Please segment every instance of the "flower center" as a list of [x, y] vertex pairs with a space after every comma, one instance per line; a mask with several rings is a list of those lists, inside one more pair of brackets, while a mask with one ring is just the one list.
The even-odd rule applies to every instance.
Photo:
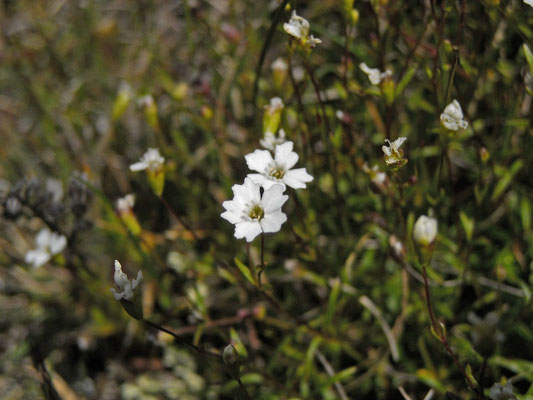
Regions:
[[263, 219], [264, 215], [264, 211], [262, 207], [259, 205], [257, 204], [253, 206], [249, 212], [248, 216], [253, 220], [255, 220], [259, 221]]
[[277, 165], [274, 166], [269, 169], [269, 175], [274, 178], [277, 179], [282, 179], [285, 174], [286, 171], [282, 168]]

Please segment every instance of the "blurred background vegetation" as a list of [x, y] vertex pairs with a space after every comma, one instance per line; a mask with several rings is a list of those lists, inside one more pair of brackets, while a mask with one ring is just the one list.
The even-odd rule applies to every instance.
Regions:
[[[533, 45], [533, 8], [519, 0], [447, 1], [351, 1], [142, 0], [2, 0], [0, 7], [0, 232], [0, 393], [6, 399], [60, 398], [67, 399], [188, 399], [247, 398], [219, 360], [206, 357], [175, 342], [173, 338], [131, 318], [113, 297], [113, 259], [119, 259], [130, 277], [143, 270], [142, 295], [145, 318], [174, 331], [182, 340], [219, 353], [232, 342], [241, 356], [241, 380], [252, 399], [320, 399], [483, 398], [494, 383], [510, 381], [519, 400], [533, 397], [533, 314], [531, 303], [533, 236], [531, 223], [533, 131], [531, 107], [533, 56], [529, 65], [523, 44]], [[233, 237], [233, 226], [220, 217], [223, 201], [232, 198], [231, 185], [241, 183], [247, 173], [244, 156], [258, 148], [263, 134], [263, 107], [276, 95], [285, 103], [281, 124], [314, 181], [304, 190], [292, 192], [284, 210], [289, 219], [279, 233], [265, 236], [265, 268], [262, 287], [249, 277], [248, 268], [260, 263], [260, 239], [249, 246]], [[447, 350], [431, 333], [421, 272], [411, 238], [415, 218], [429, 212], [439, 221], [439, 231], [428, 273], [435, 315], [446, 327], [448, 340], [460, 366], [470, 370], [478, 385], [470, 390]], [[150, 146], [158, 148], [166, 160], [165, 204], [152, 193], [144, 175], [128, 170]], [[39, 269], [26, 264], [23, 256], [35, 246], [35, 235], [45, 226], [68, 237], [67, 248]], [[300, 53], [282, 27], [293, 9], [306, 18], [322, 42], [308, 54]], [[453, 98], [461, 103], [469, 128], [454, 135], [443, 133], [438, 116]], [[399, 170], [386, 169], [381, 148], [385, 138], [408, 137], [402, 147], [409, 162]], [[117, 198], [136, 193], [134, 212], [143, 230], [139, 235], [129, 232], [116, 210]], [[374, 87], [358, 66], [362, 62], [393, 74], [386, 84]], [[386, 187], [376, 187], [363, 167], [365, 162], [387, 172]], [[289, 69], [271, 68], [279, 57]]]

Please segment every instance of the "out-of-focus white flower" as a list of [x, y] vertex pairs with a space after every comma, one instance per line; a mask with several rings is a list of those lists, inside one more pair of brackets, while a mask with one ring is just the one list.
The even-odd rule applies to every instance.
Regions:
[[273, 184], [281, 184], [285, 189], [285, 185], [289, 186], [295, 189], [306, 187], [306, 182], [311, 182], [314, 178], [308, 173], [305, 168], [292, 169], [300, 157], [293, 151], [293, 142], [288, 141], [275, 147], [275, 155], [274, 159], [268, 150], [257, 150], [245, 156], [248, 167], [252, 170], [260, 173], [247, 175], [254, 183], [261, 184], [265, 189], [269, 189]]
[[309, 22], [304, 18], [297, 15], [295, 10], [292, 11], [291, 17], [288, 23], [284, 23], [283, 27], [286, 32], [287, 33], [297, 39], [300, 44], [305, 47], [310, 48], [314, 47], [317, 44], [321, 43], [320, 39], [316, 38], [312, 35], [309, 35]]
[[28, 251], [25, 256], [25, 262], [32, 264], [35, 269], [45, 264], [55, 255], [63, 251], [67, 244], [67, 240], [65, 236], [51, 231], [47, 228], [43, 228], [36, 236], [36, 242], [37, 248], [33, 250]]
[[416, 220], [413, 230], [413, 237], [416, 243], [423, 246], [430, 246], [434, 241], [436, 237], [438, 224], [437, 219], [422, 215]]
[[269, 114], [273, 114], [279, 112], [284, 108], [284, 104], [281, 98], [279, 97], [274, 97], [270, 99], [270, 103], [263, 108], [265, 108], [265, 112]]
[[371, 169], [366, 162], [364, 165], [363, 163], [363, 168], [364, 172], [368, 174], [372, 183], [380, 187], [385, 184], [387, 177], [385, 173], [379, 170], [379, 169], [378, 165], [374, 165]]
[[516, 396], [513, 393], [513, 385], [509, 382], [503, 385], [496, 383], [492, 386], [490, 390], [489, 397], [493, 400], [516, 400]]
[[388, 166], [401, 166], [405, 164], [407, 160], [403, 158], [403, 152], [400, 147], [406, 139], [406, 137], [400, 137], [391, 143], [390, 140], [386, 139], [384, 140], [390, 144], [388, 146], [383, 144], [382, 149], [385, 155], [385, 161]]
[[264, 137], [263, 139], [260, 139], [260, 144], [265, 148], [269, 150], [274, 151], [275, 147], [285, 142], [286, 140], [286, 135], [284, 130], [280, 129], [278, 132], [278, 136], [275, 135], [270, 131], [265, 132]]
[[277, 71], [287, 71], [288, 69], [288, 65], [284, 59], [280, 57], [278, 57], [271, 65], [272, 70]]
[[366, 74], [367, 74], [369, 79], [373, 86], [374, 85], [379, 85], [383, 79], [384, 79], [392, 75], [391, 71], [387, 69], [385, 72], [381, 72], [379, 69], [375, 68], [369, 68], [366, 63], [362, 62], [359, 66], [362, 71]]
[[281, 208], [288, 198], [288, 196], [283, 194], [284, 188], [282, 185], [276, 184], [265, 190], [261, 197], [260, 190], [261, 185], [254, 183], [249, 177], [246, 177], [243, 185], [233, 185], [232, 190], [234, 194], [233, 200], [226, 201], [222, 204], [226, 211], [220, 216], [236, 226], [234, 234], [237, 239], [245, 238], [247, 242], [251, 242], [254, 238], [262, 232], [267, 233], [271, 233], [279, 231], [283, 223], [287, 220], [287, 216], [282, 212]]
[[45, 185], [47, 193], [49, 193], [51, 197], [52, 202], [58, 202], [62, 199], [63, 195], [63, 185], [61, 181], [57, 179], [53, 178], [48, 178]]
[[150, 107], [154, 105], [154, 99], [152, 95], [148, 94], [143, 96], [142, 96], [137, 99], [137, 103], [139, 106], [146, 107]]
[[158, 148], [149, 148], [144, 154], [139, 162], [130, 165], [130, 171], [139, 171], [148, 169], [154, 171], [162, 168], [163, 164], [165, 160], [160, 154]]
[[440, 116], [440, 119], [445, 128], [450, 130], [457, 131], [460, 129], [466, 129], [468, 126], [468, 122], [463, 119], [463, 113], [460, 105], [457, 100], [453, 100], [451, 103], [446, 106], [443, 112]]
[[121, 265], [116, 259], [114, 263], [115, 268], [114, 279], [115, 283], [119, 289], [119, 292], [113, 288], [110, 289], [114, 296], [116, 300], [131, 300], [135, 294], [133, 292], [140, 282], [143, 277], [142, 271], [139, 271], [136, 279], [130, 280], [128, 279], [127, 274], [123, 273]]
[[524, 3], [528, 4], [529, 6], [533, 7], [533, 0], [524, 0]]
[[124, 197], [117, 200], [116, 206], [118, 211], [121, 212], [129, 212], [134, 207], [135, 201], [135, 195], [133, 194], [129, 194]]

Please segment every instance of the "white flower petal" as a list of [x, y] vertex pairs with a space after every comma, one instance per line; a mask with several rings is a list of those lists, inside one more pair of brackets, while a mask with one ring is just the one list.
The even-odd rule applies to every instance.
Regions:
[[392, 145], [394, 148], [394, 149], [398, 150], [400, 146], [404, 143], [407, 138], [405, 137], [398, 137], [392, 144]]
[[277, 180], [273, 177], [267, 176], [260, 174], [249, 174], [247, 177], [253, 181], [255, 183], [263, 187], [264, 191], [270, 189], [273, 185], [277, 184], [281, 184], [285, 186], [282, 181]]
[[142, 161], [132, 164], [129, 168], [133, 172], [144, 170], [148, 168], [148, 164]]
[[287, 195], [283, 195], [285, 188], [284, 186], [275, 183], [272, 187], [265, 191], [262, 198], [261, 203], [265, 214], [271, 213], [281, 208], [283, 204], [287, 201], [288, 197]]
[[314, 178], [309, 174], [308, 174], [305, 168], [297, 168], [299, 169], [294, 169], [287, 172], [283, 177], [283, 181], [286, 185], [296, 189], [302, 188], [306, 188], [306, 182], [311, 182]]
[[260, 222], [262, 229], [265, 233], [271, 233], [278, 232], [281, 228], [282, 224], [287, 221], [287, 216], [279, 209], [272, 213], [267, 214]]
[[245, 155], [246, 162], [249, 168], [260, 173], [264, 173], [269, 163], [273, 161], [272, 156], [268, 150], [256, 150], [252, 153]]
[[[286, 161], [289, 157], [291, 152], [292, 152], [294, 143], [292, 141], [288, 141], [284, 143], [276, 146], [275, 153], [275, 160], [278, 165], [284, 165]], [[298, 157], [297, 154], [296, 157]]]
[[[241, 221], [242, 221], [242, 212], [238, 213], [233, 211], [228, 210], [221, 214], [221, 217], [233, 224], [235, 224]], [[224, 207], [224, 203], [227, 203], [227, 201], [222, 204]]]
[[67, 242], [66, 236], [55, 233], [52, 233], [51, 238], [49, 245], [50, 253], [53, 255], [58, 254], [63, 251], [66, 246]]
[[234, 235], [236, 239], [246, 238], [247, 242], [250, 242], [262, 232], [261, 225], [256, 221], [243, 221], [235, 224], [235, 231]]
[[36, 242], [37, 248], [41, 249], [45, 249], [48, 248], [52, 237], [52, 233], [48, 228], [44, 228], [40, 230], [40, 231], [37, 235], [35, 240]]
[[34, 249], [36, 250], [31, 250], [26, 253], [25, 258], [25, 262], [32, 265], [35, 269], [44, 265], [49, 261], [51, 257], [49, 253], [46, 251], [42, 249]]

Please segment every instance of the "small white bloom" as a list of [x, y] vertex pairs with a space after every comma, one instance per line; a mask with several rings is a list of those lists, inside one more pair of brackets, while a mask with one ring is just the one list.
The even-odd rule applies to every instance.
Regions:
[[496, 383], [492, 386], [490, 390], [489, 397], [493, 400], [516, 400], [516, 396], [513, 393], [513, 385], [509, 382], [503, 385]]
[[28, 251], [25, 256], [25, 262], [32, 264], [35, 269], [45, 264], [55, 255], [63, 251], [67, 244], [67, 240], [65, 236], [51, 231], [47, 228], [43, 228], [36, 236], [36, 242], [37, 248], [33, 250]]
[[404, 163], [403, 152], [400, 147], [406, 139], [406, 137], [400, 137], [391, 143], [389, 139], [385, 139], [385, 142], [389, 142], [389, 146], [385, 145], [382, 146], [382, 150], [385, 155], [385, 161], [387, 165], [395, 165]]
[[276, 71], [287, 71], [288, 69], [288, 65], [283, 58], [279, 57], [271, 64], [271, 66], [272, 70]]
[[266, 189], [277, 183], [282, 185], [285, 189], [285, 185], [297, 189], [306, 187], [306, 182], [311, 182], [314, 178], [308, 173], [305, 168], [292, 169], [300, 157], [293, 151], [293, 142], [288, 141], [275, 147], [275, 155], [274, 159], [268, 150], [257, 150], [245, 156], [246, 161], [248, 166], [251, 170], [259, 172], [259, 174], [249, 174], [248, 177], [255, 183], [260, 184]]
[[136, 279], [130, 280], [128, 279], [127, 274], [123, 273], [121, 264], [115, 259], [115, 268], [114, 279], [115, 283], [119, 289], [119, 292], [113, 288], [110, 289], [114, 296], [116, 300], [131, 300], [135, 294], [133, 292], [140, 282], [143, 277], [142, 271], [139, 271]]
[[313, 37], [313, 35], [309, 35], [309, 22], [304, 18], [297, 15], [295, 10], [292, 11], [291, 17], [288, 23], [284, 23], [283, 27], [286, 32], [297, 39], [301, 45], [311, 48], [317, 44], [322, 43], [320, 39]]
[[266, 112], [271, 115], [282, 110], [284, 108], [284, 104], [281, 98], [279, 97], [275, 97], [270, 99], [270, 103], [264, 107]]
[[369, 79], [373, 86], [374, 85], [379, 85], [380, 82], [384, 79], [392, 75], [391, 71], [387, 69], [385, 72], [381, 72], [379, 69], [375, 68], [369, 68], [366, 63], [362, 62], [359, 66], [362, 71], [366, 74], [367, 74]]
[[288, 196], [283, 194], [284, 186], [277, 184], [272, 185], [269, 189], [265, 189], [262, 195], [260, 193], [260, 185], [255, 183], [249, 177], [246, 177], [243, 185], [233, 185], [232, 190], [234, 194], [233, 200], [224, 201], [222, 205], [226, 211], [220, 216], [236, 226], [234, 235], [237, 239], [246, 238], [246, 242], [251, 242], [254, 238], [262, 232], [267, 233], [271, 233], [279, 231], [283, 223], [287, 221], [287, 216], [282, 212], [281, 208], [288, 198]]
[[118, 211], [121, 212], [127, 212], [131, 210], [134, 206], [135, 202], [135, 195], [133, 194], [129, 194], [124, 197], [117, 200], [116, 206]]
[[450, 130], [457, 131], [461, 128], [462, 129], [466, 129], [468, 126], [468, 122], [463, 119], [463, 113], [460, 105], [457, 100], [453, 100], [452, 103], [448, 104], [440, 116], [440, 120], [445, 127]]
[[304, 18], [297, 15], [295, 10], [292, 11], [291, 17], [288, 23], [284, 23], [283, 27], [286, 33], [303, 41], [306, 40], [309, 34], [309, 28], [310, 26], [308, 21]]
[[286, 140], [286, 135], [284, 130], [280, 129], [278, 132], [278, 136], [276, 137], [273, 133], [269, 131], [265, 132], [264, 138], [260, 140], [260, 144], [265, 148], [269, 150], [274, 151], [275, 147], [285, 142]]
[[149, 148], [147, 152], [145, 152], [140, 161], [129, 166], [131, 171], [139, 171], [147, 169], [155, 171], [161, 168], [165, 160], [160, 154], [158, 149], [154, 148]]
[[436, 237], [438, 224], [437, 219], [422, 215], [416, 220], [413, 230], [413, 237], [416, 243], [420, 245], [427, 246], [431, 245], [434, 241]]
[[374, 165], [371, 169], [366, 162], [363, 166], [363, 168], [364, 172], [368, 174], [372, 183], [373, 183], [377, 186], [382, 186], [385, 182], [387, 177], [385, 173], [379, 170], [379, 169], [378, 165]]

